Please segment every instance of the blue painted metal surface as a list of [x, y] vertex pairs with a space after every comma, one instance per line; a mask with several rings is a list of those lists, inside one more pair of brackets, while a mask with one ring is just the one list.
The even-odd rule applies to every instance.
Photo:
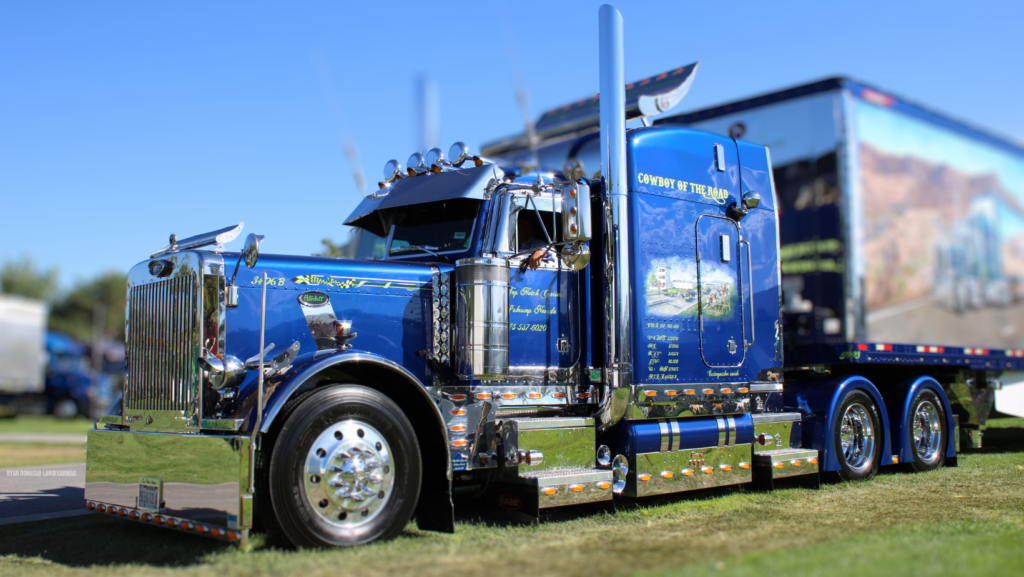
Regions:
[[891, 448], [890, 423], [887, 407], [879, 391], [871, 381], [859, 376], [844, 376], [840, 377], [796, 380], [788, 380], [783, 394], [786, 406], [792, 410], [799, 410], [804, 416], [802, 423], [802, 446], [818, 450], [821, 454], [821, 471], [836, 471], [840, 469], [839, 462], [834, 448], [835, 444], [833, 433], [835, 420], [842, 417], [836, 413], [847, 393], [856, 390], [863, 391], [871, 397], [878, 409], [881, 426], [881, 438], [877, 439], [881, 444], [881, 465], [891, 464], [892, 452]]
[[895, 387], [883, 387], [881, 391], [886, 403], [891, 430], [891, 448], [893, 453], [898, 456], [901, 463], [913, 461], [913, 429], [906, 426], [911, 423], [913, 408], [911, 404], [917, 394], [923, 390], [929, 390], [935, 394], [941, 403], [947, 423], [946, 450], [944, 454], [948, 457], [956, 457], [955, 436], [955, 427], [952, 409], [943, 388], [934, 378], [927, 376], [918, 376], [904, 381]]
[[[720, 430], [719, 420], [727, 417], [696, 418], [674, 419], [675, 426], [668, 426], [664, 429], [668, 434], [665, 440], [668, 451], [686, 450], [719, 446]], [[614, 448], [631, 459], [640, 454], [661, 452], [663, 447], [662, 426], [668, 421], [632, 421], [623, 424], [624, 429], [619, 437], [619, 445]], [[735, 434], [726, 427], [725, 444], [748, 444], [753, 442], [754, 432], [752, 416], [747, 414], [732, 416], [736, 426]], [[680, 435], [674, 434], [677, 428]]]

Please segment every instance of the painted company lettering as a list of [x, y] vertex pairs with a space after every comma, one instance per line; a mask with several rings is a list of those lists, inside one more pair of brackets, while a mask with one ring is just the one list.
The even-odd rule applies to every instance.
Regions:
[[646, 174], [647, 173], [638, 173], [638, 179], [639, 183], [698, 194], [708, 200], [714, 201], [718, 204], [725, 204], [729, 196], [729, 192], [724, 189], [711, 186]]

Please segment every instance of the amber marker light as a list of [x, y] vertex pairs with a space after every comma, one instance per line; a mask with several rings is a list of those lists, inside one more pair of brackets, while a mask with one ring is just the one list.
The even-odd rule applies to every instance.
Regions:
[[138, 511], [133, 510], [128, 514], [129, 518], [134, 520], [139, 519], [140, 515]]
[[472, 157], [473, 162], [476, 167], [479, 167], [483, 165], [483, 161], [480, 157], [476, 156]]
[[732, 389], [730, 388], [724, 388], [720, 391], [724, 394], [730, 394], [732, 393]]
[[898, 463], [899, 461], [898, 457], [897, 456], [893, 456], [892, 459], [892, 463]]
[[141, 520], [145, 522], [149, 522], [153, 520], [153, 515], [149, 513], [143, 513], [141, 517]]
[[95, 509], [97, 511], [103, 513], [101, 512], [105, 512], [105, 506], [102, 504], [98, 504]]
[[675, 476], [673, 471], [664, 471], [660, 474], [663, 478], [667, 479], [671, 479]]
[[739, 466], [741, 469], [749, 469], [750, 467], [750, 463], [748, 462], [741, 462], [740, 461]]
[[596, 485], [599, 489], [606, 490], [610, 488], [611, 487], [611, 483], [607, 481], [601, 481], [596, 484]]
[[490, 393], [477, 393], [474, 397], [478, 400], [488, 400], [492, 397]]
[[466, 414], [466, 410], [464, 409], [455, 409], [450, 412], [451, 415], [456, 416], [465, 416]]
[[817, 465], [818, 464], [818, 460], [816, 457], [812, 457], [808, 459], [808, 462], [813, 465]]
[[543, 396], [539, 393], [535, 392], [531, 392], [527, 394], [527, 398], [532, 399], [539, 399]]
[[707, 389], [703, 389], [703, 394], [712, 394], [714, 393], [714, 389], [706, 388]]
[[554, 496], [557, 492], [557, 488], [553, 487], [546, 487], [542, 489], [541, 490], [542, 494], [549, 496]]
[[687, 477], [693, 476], [694, 472], [692, 469], [688, 468], [681, 470], [682, 474]]
[[163, 516], [157, 515], [153, 520], [155, 524], [164, 524], [166, 520]]
[[645, 394], [648, 397], [654, 397], [658, 395], [657, 391], [646, 391]]
[[127, 516], [128, 512], [125, 508], [120, 508], [117, 512], [117, 514], [122, 517], [123, 517]]
[[500, 398], [507, 400], [511, 400], [516, 398], [516, 394], [514, 393], [509, 392], [507, 393], [503, 393]]
[[572, 492], [577, 492], [575, 493], [582, 492], [585, 488], [585, 486], [581, 484], [574, 484], [569, 487]]
[[802, 461], [800, 460], [793, 460], [791, 462], [793, 466], [802, 466]]
[[738, 391], [739, 393], [744, 394], [749, 392], [749, 389], [745, 387], [742, 387], [738, 389]]
[[784, 463], [782, 462], [778, 462], [774, 464], [774, 467], [778, 469], [782, 469], [784, 467]]
[[714, 469], [714, 468], [710, 466], [706, 466], [701, 469], [703, 473], [708, 474], [709, 474], [713, 473]]
[[666, 390], [665, 393], [666, 396], [676, 396], [678, 392], [675, 390]]
[[215, 527], [210, 530], [210, 535], [214, 537], [220, 537], [224, 535], [224, 531], [220, 528], [219, 527]]
[[118, 514], [118, 510], [117, 507], [111, 506], [110, 505], [107, 509], [107, 513], [114, 515]]
[[165, 524], [169, 527], [176, 527], [179, 525], [179, 521], [173, 518], [168, 518]]
[[580, 393], [576, 396], [580, 399], [588, 399], [591, 397], [591, 393], [587, 392], [583, 392], [585, 393]]
[[652, 475], [645, 473], [644, 474], [640, 474], [638, 477], [640, 481], [645, 481], [645, 482], [651, 479]]
[[466, 440], [455, 440], [453, 441], [452, 442], [452, 446], [455, 447], [465, 447], [469, 444]]
[[193, 528], [193, 524], [188, 521], [182, 521], [180, 524], [181, 529], [186, 530], [190, 530]]
[[734, 467], [730, 464], [721, 464], [720, 467], [723, 471], [728, 472], [730, 472], [733, 468]]
[[96, 507], [95, 503], [91, 502], [87, 502], [86, 506], [87, 510], [94, 510], [97, 508]]
[[200, 534], [203, 534], [209, 532], [209, 528], [204, 525], [196, 525], [195, 527], [195, 531]]
[[553, 399], [554, 398], [561, 399], [566, 398], [566, 396], [567, 396], [565, 392], [556, 392], [552, 394]]
[[692, 395], [696, 394], [696, 390], [694, 389], [686, 389], [684, 392], [684, 394], [688, 395]]
[[451, 401], [457, 401], [455, 402], [467, 400], [466, 399], [466, 395], [462, 394], [454, 394], [449, 397]]
[[238, 539], [240, 535], [238, 531], [230, 531], [226, 534], [228, 539], [233, 541]]
[[465, 432], [468, 426], [464, 425], [454, 425], [450, 427], [453, 432]]

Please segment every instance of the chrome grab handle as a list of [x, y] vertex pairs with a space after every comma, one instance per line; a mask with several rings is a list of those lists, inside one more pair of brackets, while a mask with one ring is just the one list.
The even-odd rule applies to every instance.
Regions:
[[750, 307], [750, 318], [751, 336], [750, 341], [744, 343], [744, 347], [747, 348], [753, 345], [755, 341], [754, 310], [754, 298], [752, 268], [751, 246], [749, 242], [741, 239], [739, 242], [740, 245], [746, 245], [746, 260], [747, 264]]

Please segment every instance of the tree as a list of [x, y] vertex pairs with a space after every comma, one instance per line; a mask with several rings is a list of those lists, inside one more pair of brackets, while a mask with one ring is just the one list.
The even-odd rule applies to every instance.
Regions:
[[7, 261], [0, 267], [0, 292], [40, 300], [49, 300], [54, 297], [58, 288], [59, 278], [59, 270], [56, 266], [45, 270], [36, 267], [30, 256], [26, 255], [17, 260]]
[[322, 239], [323, 251], [313, 253], [312, 256], [335, 257], [342, 257], [346, 256], [344, 250], [347, 245], [334, 243], [331, 239], [325, 238]]
[[126, 297], [126, 275], [120, 272], [112, 271], [78, 283], [62, 298], [57, 300], [52, 307], [50, 317], [50, 328], [67, 334], [84, 342], [91, 342], [93, 337], [94, 312], [98, 303], [102, 305], [104, 336], [113, 340], [124, 340]]

